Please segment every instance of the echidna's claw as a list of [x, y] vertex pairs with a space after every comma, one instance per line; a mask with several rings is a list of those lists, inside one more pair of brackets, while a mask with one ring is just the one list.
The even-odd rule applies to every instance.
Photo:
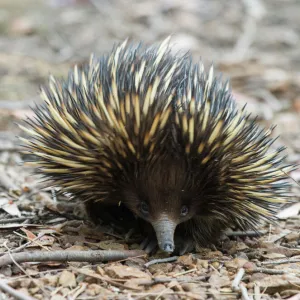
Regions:
[[178, 251], [179, 255], [183, 255], [194, 250], [195, 246], [195, 244], [193, 240], [189, 239], [190, 240], [185, 241], [185, 243], [180, 244], [178, 248]]
[[153, 253], [156, 249], [158, 245], [156, 239], [148, 237], [146, 237], [143, 241], [140, 246], [142, 250], [143, 250], [148, 254]]

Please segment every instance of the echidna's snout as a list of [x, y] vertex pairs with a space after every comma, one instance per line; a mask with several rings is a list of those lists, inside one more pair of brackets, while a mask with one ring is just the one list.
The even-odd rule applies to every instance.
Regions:
[[173, 252], [175, 248], [174, 241], [174, 235], [175, 229], [177, 224], [167, 216], [164, 216], [152, 223], [152, 227], [153, 226], [156, 233], [157, 241], [158, 241], [158, 245], [161, 250], [166, 252], [171, 253]]

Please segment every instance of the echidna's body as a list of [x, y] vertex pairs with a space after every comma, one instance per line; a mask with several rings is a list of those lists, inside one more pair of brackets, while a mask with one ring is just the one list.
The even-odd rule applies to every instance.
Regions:
[[282, 166], [281, 149], [269, 153], [272, 130], [261, 130], [255, 122], [248, 120], [248, 115], [236, 108], [226, 85], [213, 77], [213, 69], [206, 75], [202, 64], [194, 65], [190, 56], [171, 56], [166, 39], [159, 47], [145, 48], [124, 43], [116, 47], [109, 55], [93, 60], [81, 71], [76, 66], [66, 81], [57, 81], [51, 76], [49, 88], [41, 90], [45, 104], [35, 109], [36, 118], [28, 121], [30, 127], [25, 129], [33, 138], [25, 141], [30, 152], [34, 154], [38, 172], [44, 175], [55, 184], [72, 193], [84, 201], [94, 210], [96, 204], [105, 210], [104, 204], [117, 206], [121, 202], [136, 215], [153, 225], [160, 248], [171, 253], [174, 249], [174, 230], [178, 224], [198, 244], [205, 245], [217, 238], [223, 229], [236, 224], [240, 229], [255, 228], [260, 219], [273, 220], [276, 210], [287, 200], [285, 174], [291, 167]]

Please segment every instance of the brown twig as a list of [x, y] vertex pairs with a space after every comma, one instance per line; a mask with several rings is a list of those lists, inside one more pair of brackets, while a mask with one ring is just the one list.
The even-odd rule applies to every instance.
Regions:
[[178, 282], [179, 283], [195, 283], [199, 284], [201, 281], [201, 286], [206, 286], [206, 283], [202, 282], [209, 278], [209, 275], [202, 275], [204, 276], [190, 277], [189, 276], [176, 278], [172, 277], [154, 277], [153, 279], [149, 279], [141, 280], [139, 282], [140, 285], [149, 286], [154, 285], [160, 283], [168, 283], [174, 281]]
[[14, 299], [25, 300], [33, 300], [35, 299], [18, 291], [10, 287], [5, 281], [1, 280], [0, 281], [0, 289], [5, 292], [12, 296], [13, 296]]
[[197, 268], [195, 268], [185, 271], [177, 273], [171, 276], [175, 278], [179, 276], [185, 275], [189, 273], [191, 273], [197, 271]]
[[151, 265], [161, 263], [172, 262], [177, 260], [178, 258], [178, 256], [172, 256], [174, 257], [169, 257], [160, 259], [156, 259], [152, 260], [145, 264], [143, 265], [148, 268]]
[[165, 278], [161, 278], [157, 277], [152, 279], [151, 283], [149, 281], [149, 284], [165, 283], [167, 283], [176, 280], [177, 282], [186, 283], [198, 283], [207, 279], [208, 277], [208, 275], [202, 275], [204, 276], [192, 277], [186, 277], [176, 278], [174, 279], [173, 277]]
[[131, 257], [115, 261], [114, 262], [114, 263], [118, 263], [130, 260], [133, 261], [134, 261], [134, 259], [138, 258], [145, 257], [145, 254], [141, 254], [143, 255], [134, 256], [136, 257]]
[[75, 272], [88, 276], [94, 278], [98, 279], [104, 282], [106, 282], [113, 285], [124, 289], [128, 289], [136, 291], [138, 291], [141, 289], [132, 287], [128, 286], [125, 286], [121, 283], [115, 280], [105, 277], [102, 276], [98, 274], [90, 272], [89, 270], [79, 269], [72, 267], [71, 269]]
[[31, 220], [37, 217], [35, 216], [31, 216], [33, 217], [18, 217], [12, 218], [0, 219], [0, 224], [9, 224], [13, 223], [22, 222], [27, 220]]
[[[25, 244], [26, 246], [24, 248], [29, 244], [34, 243], [35, 245], [40, 247], [48, 251], [50, 251], [48, 247], [45, 246], [38, 242], [39, 239], [44, 235], [46, 234], [44, 233], [43, 232], [41, 236], [38, 236], [33, 239], [31, 239], [26, 236], [22, 235], [15, 231], [14, 232], [15, 234], [22, 238], [30, 240], [29, 241], [29, 242]], [[19, 248], [23, 249], [20, 247], [25, 246], [23, 245], [17, 248], [13, 250], [15, 251], [9, 251], [12, 253], [20, 252]]]
[[[98, 251], [55, 251], [49, 252], [44, 251], [26, 252], [16, 253], [12, 255], [13, 259], [18, 263], [25, 262], [50, 262], [48, 261], [65, 262], [73, 261], [80, 262], [99, 262], [117, 260], [123, 259], [140, 255], [144, 254], [146, 255], [144, 251], [138, 250], [126, 250], [122, 251], [108, 250]], [[13, 263], [12, 259], [9, 255], [5, 255], [0, 258], [0, 267]]]
[[[164, 292], [163, 295], [166, 296], [170, 295], [173, 296], [183, 296], [180, 298], [184, 299], [188, 299], [203, 300], [203, 298], [204, 298], [202, 293], [187, 292], [181, 291], [171, 291], [173, 292], [167, 291], [169, 292]], [[149, 299], [149, 297], [152, 297], [161, 295], [161, 292], [147, 292], [143, 292], [139, 293], [131, 293], [131, 297], [132, 296], [136, 297], [133, 299], [141, 299], [145, 298]], [[225, 295], [229, 295], [226, 293], [219, 293], [217, 294], [221, 297]], [[235, 293], [231, 295], [236, 295], [236, 293]], [[206, 293], [209, 294], [211, 293]]]
[[[3, 244], [3, 245], [7, 250], [6, 255], [9, 256], [12, 261], [12, 263], [14, 263], [26, 276], [28, 275], [24, 269], [17, 263], [13, 257], [12, 258], [11, 252], [8, 246], [7, 245], [8, 240], [6, 240]], [[30, 278], [30, 275], [29, 276]]]
[[267, 233], [269, 231], [265, 230], [260, 230], [262, 231], [234, 231], [226, 233], [226, 236], [231, 237], [241, 237], [245, 236], [254, 237], [263, 235]]
[[300, 262], [300, 257], [299, 259], [295, 258], [291, 258], [289, 259], [285, 259], [270, 261], [261, 262], [260, 265], [275, 265], [279, 264], [292, 263], [296, 263]]
[[265, 274], [274, 275], [278, 275], [285, 274], [288, 272], [285, 270], [279, 270], [273, 269], [263, 268], [257, 267], [259, 268], [256, 268], [252, 270], [251, 269], [251, 273], [256, 273], [260, 272]]
[[[26, 276], [32, 279], [33, 279], [31, 275], [23, 268], [22, 267], [19, 263], [15, 261], [14, 257], [12, 256], [11, 251], [6, 244], [6, 243], [5, 241], [4, 246], [9, 252], [5, 255], [8, 255], [12, 261]], [[41, 290], [42, 291], [46, 294], [47, 294], [47, 291], [43, 288], [44, 287], [40, 285], [40, 283], [37, 284], [38, 286]]]
[[88, 284], [86, 283], [80, 283], [74, 290], [69, 292], [69, 296], [70, 295], [72, 299], [75, 299], [82, 293], [86, 290]]

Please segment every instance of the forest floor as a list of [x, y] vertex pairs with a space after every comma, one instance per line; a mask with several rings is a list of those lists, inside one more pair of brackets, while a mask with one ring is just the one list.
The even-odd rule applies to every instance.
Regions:
[[[198, 249], [193, 253], [160, 261], [155, 259], [167, 257], [160, 253], [150, 257], [137, 252], [132, 258], [121, 259], [122, 255], [103, 262], [61, 260], [51, 257], [43, 261], [51, 252], [60, 251], [61, 255], [70, 251], [105, 250], [117, 250], [121, 251], [138, 249], [140, 236], [133, 236], [128, 240], [125, 235], [116, 234], [112, 228], [94, 225], [78, 216], [78, 208], [64, 197], [58, 196], [53, 189], [42, 189], [37, 179], [30, 175], [30, 169], [22, 165], [23, 156], [16, 136], [23, 134], [15, 123], [32, 114], [29, 107], [41, 101], [38, 94], [39, 86], [46, 83], [50, 73], [59, 77], [67, 76], [69, 68], [76, 63], [85, 63], [92, 52], [99, 55], [110, 50], [114, 44], [127, 38], [148, 43], [159, 42], [171, 34], [175, 49], [190, 50], [196, 60], [201, 57], [206, 66], [213, 62], [216, 70], [230, 78], [234, 95], [239, 105], [243, 106], [247, 101], [249, 109], [265, 127], [276, 123], [275, 135], [281, 135], [276, 144], [287, 146], [287, 163], [300, 163], [300, 4], [298, 0], [261, 0], [251, 1], [191, 0], [187, 1], [89, 0], [0, 0], [0, 242], [0, 299], [229, 299], [279, 299], [300, 300], [300, 210], [299, 202], [280, 211], [280, 220], [277, 226], [264, 225], [260, 230], [261, 236], [255, 236], [250, 232], [245, 236], [239, 232], [231, 232], [221, 245], [214, 249]], [[293, 171], [291, 175], [295, 200], [299, 200], [300, 171]], [[36, 250], [42, 257], [29, 257]]]

